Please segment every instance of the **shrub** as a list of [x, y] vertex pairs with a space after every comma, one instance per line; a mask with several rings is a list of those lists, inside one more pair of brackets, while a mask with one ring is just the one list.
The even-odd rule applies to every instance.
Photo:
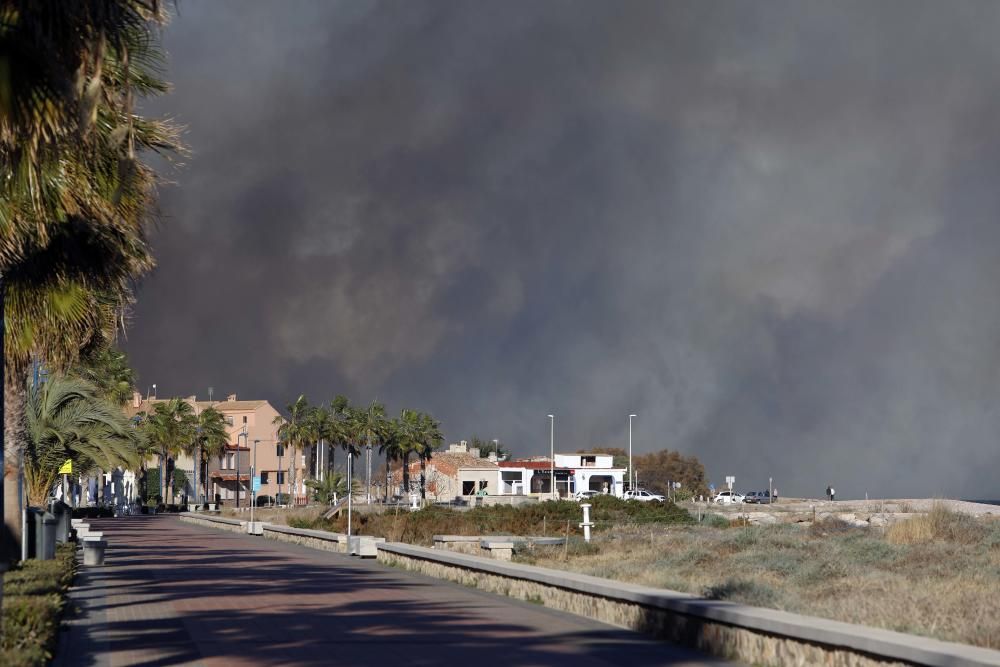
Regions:
[[716, 528], [726, 528], [730, 527], [730, 523], [728, 519], [720, 515], [712, 513], [707, 513], [702, 516], [701, 523], [703, 525]]
[[963, 544], [978, 543], [988, 536], [988, 529], [974, 517], [954, 512], [941, 503], [935, 503], [928, 513], [910, 518], [890, 526], [886, 534], [887, 540], [893, 544], [916, 544], [934, 541], [945, 541]]
[[817, 537], [826, 537], [832, 535], [841, 535], [855, 531], [866, 530], [861, 528], [856, 528], [849, 523], [840, 519], [828, 517], [812, 524], [809, 528], [810, 535]]
[[3, 595], [3, 631], [1, 647], [6, 650], [38, 647], [48, 654], [53, 649], [58, 630], [59, 616], [63, 602], [57, 593], [47, 595]]
[[56, 558], [48, 561], [29, 560], [22, 562], [19, 567], [10, 571], [4, 576], [3, 623], [0, 633], [0, 664], [12, 667], [46, 665], [51, 656], [57, 641], [59, 621], [65, 592], [75, 575], [75, 544], [62, 544], [57, 546]]
[[702, 592], [705, 598], [715, 600], [726, 600], [754, 606], [773, 606], [778, 596], [776, 592], [769, 586], [752, 581], [739, 579], [729, 579], [724, 583], [708, 587]]

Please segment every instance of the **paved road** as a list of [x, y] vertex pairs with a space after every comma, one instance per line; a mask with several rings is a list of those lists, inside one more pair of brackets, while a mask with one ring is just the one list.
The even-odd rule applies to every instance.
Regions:
[[55, 663], [58, 667], [192, 664], [206, 667], [240, 665], [353, 665], [506, 667], [549, 665], [646, 667], [656, 665], [686, 666], [723, 664], [700, 655], [583, 618], [337, 554], [185, 524], [170, 516], [142, 516], [96, 522], [110, 543], [106, 567], [85, 570], [72, 596], [79, 611], [71, 618]]

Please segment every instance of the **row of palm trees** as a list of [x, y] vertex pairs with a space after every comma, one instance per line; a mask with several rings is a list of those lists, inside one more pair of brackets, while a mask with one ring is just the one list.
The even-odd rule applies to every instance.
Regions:
[[[147, 451], [158, 456], [161, 470], [166, 461], [181, 454], [190, 455], [195, 462], [195, 472], [194, 489], [198, 488], [198, 477], [200, 472], [206, 498], [208, 495], [207, 465], [212, 458], [221, 457], [229, 440], [224, 415], [213, 407], [207, 407], [196, 414], [191, 404], [179, 398], [175, 398], [156, 403], [150, 413], [139, 413], [136, 417], [136, 427], [144, 433]], [[172, 498], [175, 494], [175, 479], [160, 474], [159, 495], [163, 498]]]
[[[422, 499], [426, 497], [426, 463], [443, 442], [440, 423], [428, 414], [404, 408], [398, 418], [389, 418], [383, 405], [374, 400], [366, 406], [352, 406], [346, 397], [339, 395], [328, 404], [311, 405], [302, 394], [297, 400], [287, 406], [287, 417], [277, 416], [275, 422], [279, 441], [286, 446], [308, 452], [313, 475], [321, 483], [330, 471], [335, 468], [335, 456], [338, 449], [350, 454], [351, 466], [350, 474], [353, 478], [353, 465], [364, 449], [367, 454], [365, 486], [367, 497], [371, 499], [371, 456], [374, 448], [385, 458], [385, 468], [387, 481], [392, 462], [402, 462], [403, 492], [411, 490], [409, 468], [410, 458], [416, 456], [421, 464], [419, 491]], [[387, 483], [384, 492], [387, 499], [389, 490]]]
[[182, 151], [175, 127], [166, 121], [141, 117], [136, 111], [139, 100], [168, 90], [160, 75], [164, 56], [157, 37], [168, 16], [161, 0], [89, 0], [85, 2], [38, 2], [34, 0], [0, 0], [0, 125], [0, 366], [3, 389], [2, 407], [4, 528], [0, 533], [0, 558], [17, 559], [21, 522], [17, 483], [30, 439], [28, 370], [33, 360], [41, 360], [53, 373], [67, 370], [84, 354], [107, 347], [123, 324], [137, 279], [155, 264], [146, 238], [155, 204], [156, 175], [141, 158], [152, 151], [168, 158]]

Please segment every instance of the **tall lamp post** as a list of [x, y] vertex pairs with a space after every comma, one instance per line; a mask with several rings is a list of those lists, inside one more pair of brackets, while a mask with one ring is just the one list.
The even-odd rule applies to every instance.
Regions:
[[237, 449], [235, 457], [236, 461], [236, 507], [240, 508], [240, 452], [241, 450], [239, 442], [239, 438], [248, 438], [245, 426], [243, 430], [238, 436], [237, 441]]
[[634, 490], [635, 484], [633, 477], [632, 448], [632, 419], [638, 416], [634, 414], [629, 414], [629, 439], [628, 462], [629, 484], [629, 490]]
[[256, 453], [259, 440], [255, 438], [253, 451], [251, 471], [251, 488], [253, 500], [251, 506], [251, 516], [250, 520], [253, 524], [257, 495], [256, 482], [256, 477], [257, 473], [256, 468]]
[[556, 499], [556, 484], [554, 474], [554, 414], [549, 414], [548, 416], [550, 420], [550, 495], [552, 499]]

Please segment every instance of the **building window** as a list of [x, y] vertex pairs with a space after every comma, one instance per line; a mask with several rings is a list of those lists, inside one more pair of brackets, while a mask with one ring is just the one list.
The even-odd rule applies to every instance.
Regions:
[[248, 417], [244, 415], [242, 418], [242, 422], [243, 424], [247, 424], [248, 422]]
[[276, 482], [280, 485], [285, 483], [285, 472], [283, 471], [277, 471], [276, 474]]
[[233, 453], [227, 453], [225, 463], [225, 469], [235, 469], [235, 458]]
[[280, 457], [284, 456], [284, 449], [283, 445], [279, 443], [276, 447], [277, 451], [277, 456]]
[[226, 423], [230, 426], [234, 426], [234, 420], [232, 416], [227, 416], [225, 419]]
[[263, 470], [260, 474], [260, 481], [261, 485], [266, 485], [270, 482], [268, 477], [269, 473]]

